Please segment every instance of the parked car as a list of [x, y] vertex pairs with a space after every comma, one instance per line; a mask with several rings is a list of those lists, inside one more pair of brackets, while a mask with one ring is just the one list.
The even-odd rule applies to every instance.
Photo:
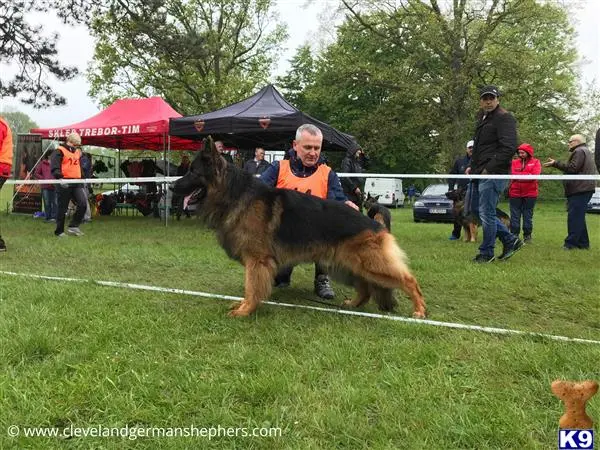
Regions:
[[366, 197], [369, 194], [374, 197], [379, 195], [378, 203], [382, 205], [394, 207], [403, 207], [404, 205], [405, 197], [402, 186], [402, 180], [394, 178], [365, 178], [364, 192]]
[[600, 213], [600, 187], [595, 187], [595, 191], [587, 205], [587, 212], [590, 213]]
[[444, 196], [448, 189], [448, 184], [434, 184], [426, 187], [423, 191], [421, 196], [413, 203], [413, 218], [415, 222], [423, 222], [427, 221], [442, 222], [454, 222], [453, 209], [453, 202]]

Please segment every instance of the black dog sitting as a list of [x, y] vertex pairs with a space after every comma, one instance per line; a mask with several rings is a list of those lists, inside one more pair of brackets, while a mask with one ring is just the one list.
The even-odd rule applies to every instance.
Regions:
[[364, 202], [364, 207], [367, 212], [367, 216], [372, 219], [380, 223], [387, 228], [388, 231], [391, 232], [391, 214], [388, 208], [382, 205], [378, 204], [379, 195], [374, 197], [368, 194]]

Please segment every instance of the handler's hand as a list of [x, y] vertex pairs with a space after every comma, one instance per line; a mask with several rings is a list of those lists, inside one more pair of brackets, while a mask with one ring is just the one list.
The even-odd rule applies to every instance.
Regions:
[[345, 204], [358, 211], [359, 211], [359, 207], [356, 204], [349, 200], [348, 199], [345, 203]]
[[467, 175], [471, 173], [471, 167], [467, 167], [465, 170], [465, 174], [467, 174]]
[[550, 167], [554, 165], [555, 161], [555, 160], [550, 158], [542, 165], [545, 167]]

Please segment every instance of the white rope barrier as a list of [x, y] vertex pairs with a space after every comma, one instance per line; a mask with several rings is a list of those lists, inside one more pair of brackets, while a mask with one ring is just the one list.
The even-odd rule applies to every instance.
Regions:
[[[514, 335], [541, 338], [559, 341], [600, 345], [600, 341], [578, 338], [508, 329], [439, 321], [424, 319], [416, 319], [393, 315], [389, 315], [334, 308], [328, 308], [305, 305], [266, 301], [265, 304], [284, 307], [310, 310], [345, 315], [379, 319], [383, 319], [408, 323], [474, 331], [495, 334]], [[0, 271], [4, 275], [23, 277], [53, 281], [87, 283], [91, 283], [103, 286], [118, 288], [150, 291], [203, 297], [234, 301], [240, 301], [244, 299], [240, 297], [188, 290], [161, 287], [138, 284], [120, 282], [86, 279], [68, 278], [11, 272], [7, 271]]]
[[[363, 173], [359, 174], [351, 173], [338, 173], [338, 177], [377, 178], [421, 179], [505, 179], [528, 180], [558, 180], [562, 181], [573, 180], [589, 180], [600, 181], [600, 175], [513, 175], [509, 174], [501, 175], [492, 174], [480, 175], [433, 174], [383, 174]], [[163, 183], [170, 183], [175, 181], [181, 177], [176, 176], [162, 177], [102, 178], [82, 179], [40, 180], [17, 180], [11, 179], [7, 180], [5, 184], [9, 185], [14, 184], [20, 185], [57, 184], [70, 184], [83, 183], [92, 184], [115, 183], [146, 183], [150, 182]]]

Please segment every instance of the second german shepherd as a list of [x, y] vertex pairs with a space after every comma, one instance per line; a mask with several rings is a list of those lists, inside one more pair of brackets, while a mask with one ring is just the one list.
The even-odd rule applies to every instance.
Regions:
[[353, 285], [357, 296], [345, 304], [356, 308], [365, 303], [372, 297], [382, 310], [391, 311], [396, 305], [393, 290], [400, 287], [413, 301], [413, 317], [425, 318], [426, 307], [420, 286], [408, 268], [405, 255], [398, 246], [394, 237], [378, 223], [340, 202], [330, 201], [290, 190], [272, 188], [225, 161], [216, 149], [210, 138], [192, 163], [188, 173], [174, 183], [172, 189], [183, 196], [194, 192], [200, 200], [199, 214], [211, 228], [215, 229], [218, 240], [229, 256], [245, 266], [245, 292], [243, 301], [229, 313], [233, 316], [246, 316], [254, 312], [262, 301], [270, 296], [274, 277], [279, 267], [305, 262], [320, 262], [328, 267], [331, 275]]
[[[464, 242], [476, 242], [477, 240], [478, 228], [480, 224], [479, 217], [473, 213], [465, 214], [465, 208], [464, 208], [466, 189], [459, 189], [449, 191], [445, 194], [448, 199], [453, 200], [453, 210], [455, 223], [459, 224], [463, 228]], [[504, 212], [498, 208], [496, 208], [496, 217], [499, 219], [510, 229], [510, 217]]]
[[363, 204], [363, 205], [367, 212], [367, 216], [372, 219], [380, 223], [386, 227], [389, 232], [391, 232], [391, 215], [390, 210], [386, 207], [378, 203], [379, 195], [372, 197], [369, 192]]

